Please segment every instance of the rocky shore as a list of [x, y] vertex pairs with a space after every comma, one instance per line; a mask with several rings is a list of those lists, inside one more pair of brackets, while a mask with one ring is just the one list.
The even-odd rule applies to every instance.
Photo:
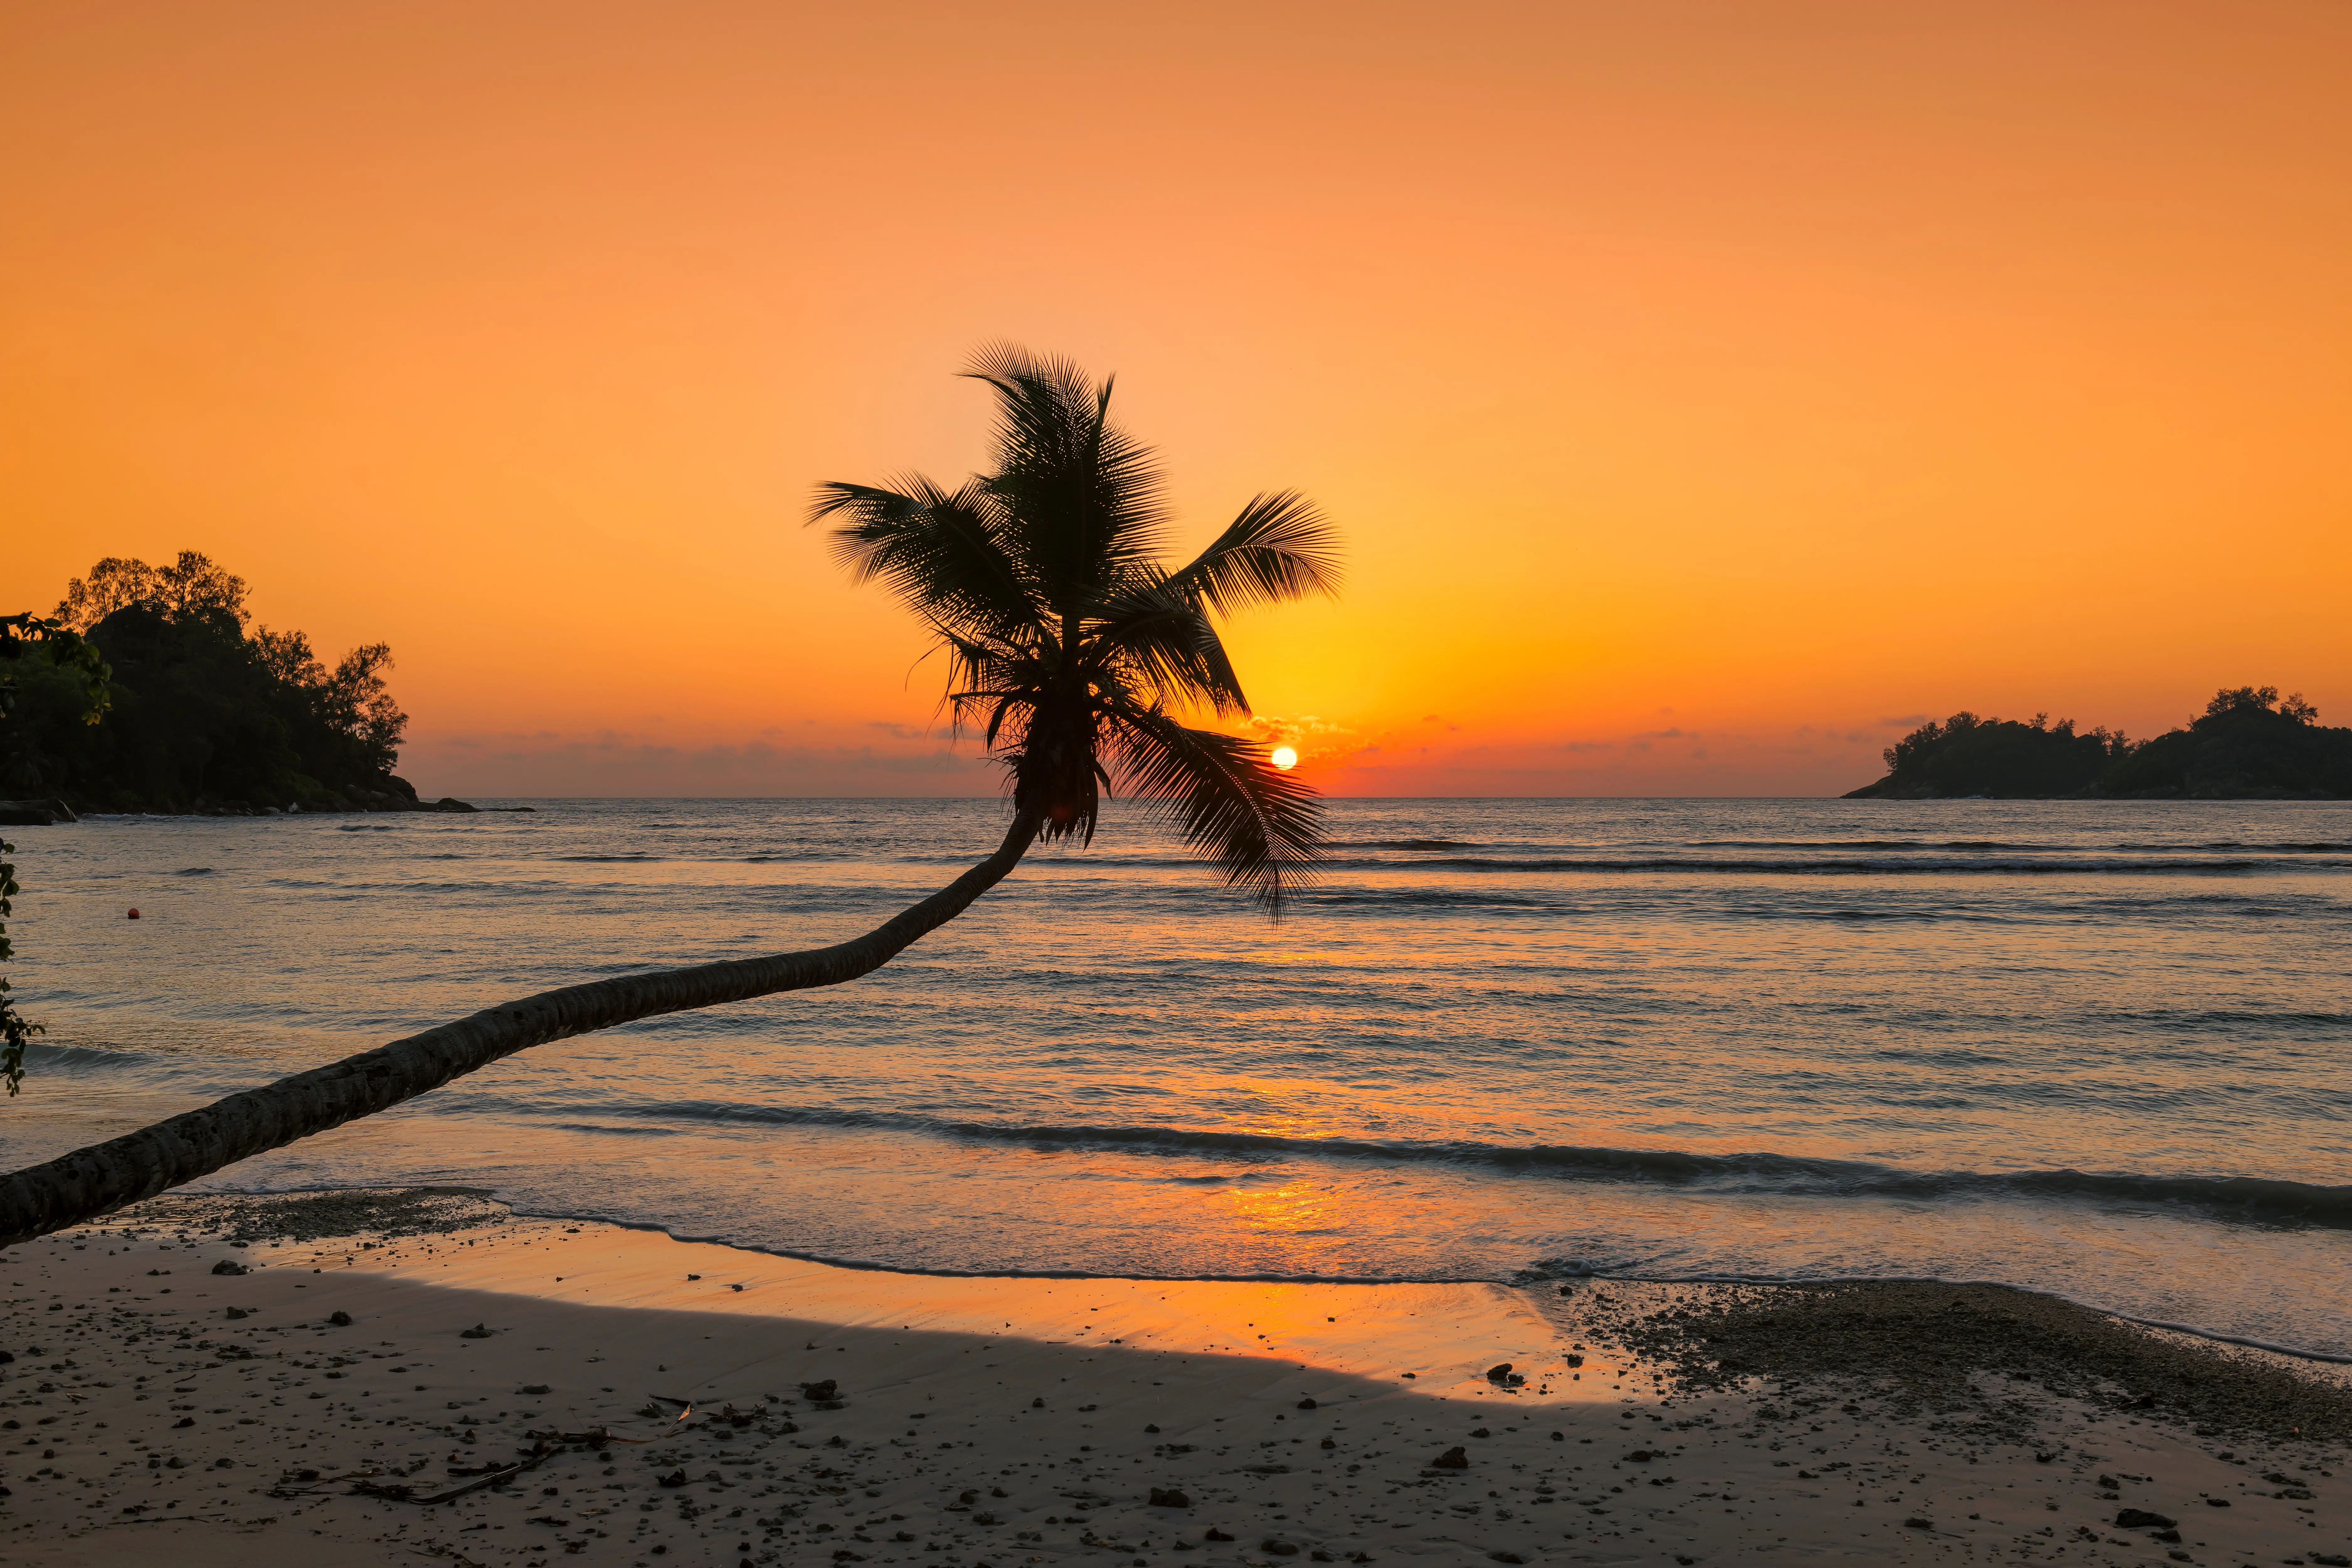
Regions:
[[[302, 803], [291, 803], [283, 806], [199, 797], [179, 809], [160, 815], [222, 816], [268, 816], [373, 812], [428, 812], [472, 814], [484, 811], [532, 813], [532, 806], [481, 807], [450, 796], [430, 801], [394, 789], [355, 787]], [[0, 826], [49, 826], [79, 821], [79, 816], [65, 801], [52, 798], [0, 802]]]

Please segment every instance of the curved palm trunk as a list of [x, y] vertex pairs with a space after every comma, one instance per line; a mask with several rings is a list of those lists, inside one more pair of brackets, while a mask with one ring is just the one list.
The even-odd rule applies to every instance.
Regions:
[[292, 1076], [0, 1179], [0, 1246], [11, 1245], [92, 1219], [239, 1161], [383, 1110], [530, 1047], [650, 1016], [856, 980], [957, 915], [1013, 869], [1040, 830], [1036, 816], [1019, 813], [997, 851], [943, 889], [866, 935], [828, 948], [628, 976], [555, 990], [494, 1007], [316, 1069]]

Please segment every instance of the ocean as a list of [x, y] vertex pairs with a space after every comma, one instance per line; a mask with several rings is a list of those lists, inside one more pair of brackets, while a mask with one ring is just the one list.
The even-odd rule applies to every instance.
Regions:
[[[966, 914], [867, 979], [542, 1046], [392, 1111], [219, 1173], [214, 1190], [437, 1184], [487, 1189], [529, 1212], [604, 1218], [798, 1256], [915, 1272], [1326, 1279], [1926, 1278], [2009, 1282], [2149, 1321], [2339, 1359], [2352, 1350], [2352, 805], [2305, 803], [1416, 800], [1333, 802], [1334, 859], [1278, 925], [1224, 890], [1160, 826], [1115, 805], [1091, 850], [1042, 850]], [[9, 832], [19, 847], [17, 998], [47, 1027], [22, 1098], [0, 1106], [0, 1158], [16, 1167], [506, 999], [628, 971], [821, 944], [868, 928], [992, 849], [1005, 820], [996, 800], [541, 801], [530, 815], [114, 818]]]

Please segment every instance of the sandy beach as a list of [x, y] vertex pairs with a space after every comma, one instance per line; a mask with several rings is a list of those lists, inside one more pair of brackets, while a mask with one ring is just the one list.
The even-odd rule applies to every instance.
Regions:
[[168, 1555], [184, 1564], [390, 1563], [685, 1564], [1382, 1562], [1685, 1563], [1747, 1561], [2335, 1563], [2352, 1552], [2352, 1520], [2336, 1489], [2352, 1410], [2343, 1370], [2184, 1339], [1997, 1287], [1862, 1287], [1845, 1292], [1669, 1286], [1347, 1285], [925, 1277], [834, 1268], [604, 1225], [520, 1217], [468, 1193], [408, 1192], [263, 1199], [172, 1197], [0, 1256], [13, 1324], [0, 1381], [0, 1561], [75, 1568]]

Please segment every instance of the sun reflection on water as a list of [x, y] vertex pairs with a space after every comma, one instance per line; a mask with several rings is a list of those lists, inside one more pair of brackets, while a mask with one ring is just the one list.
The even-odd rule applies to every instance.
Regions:
[[1257, 1232], [1299, 1237], [1337, 1234], [1335, 1196], [1326, 1185], [1301, 1179], [1269, 1187], [1255, 1184], [1232, 1184], [1219, 1189], [1216, 1195], [1224, 1202], [1234, 1219]]

